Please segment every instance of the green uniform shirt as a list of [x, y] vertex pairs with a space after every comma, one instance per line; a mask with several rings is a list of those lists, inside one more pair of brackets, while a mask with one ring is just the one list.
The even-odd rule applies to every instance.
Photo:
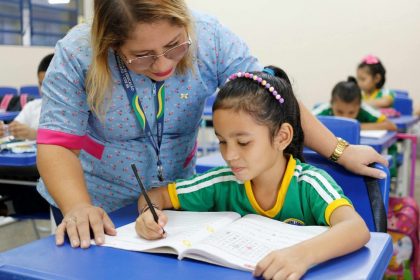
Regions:
[[[386, 116], [380, 113], [381, 112], [372, 107], [366, 104], [362, 103], [358, 114], [356, 118], [360, 123], [378, 123], [383, 121], [386, 120]], [[318, 106], [314, 109], [312, 111], [313, 114], [319, 116], [334, 116], [334, 114], [330, 103], [323, 103]]]
[[233, 211], [242, 215], [251, 214], [258, 214], [288, 223], [302, 225], [329, 225], [332, 212], [337, 208], [344, 205], [351, 205], [350, 201], [343, 193], [341, 189], [327, 173], [308, 164], [302, 163], [291, 156], [277, 194], [277, 199], [273, 208], [265, 211], [260, 207], [254, 196], [250, 181], [242, 182], [237, 180], [229, 167], [219, 167], [215, 168], [186, 180], [180, 180], [168, 185], [168, 191], [174, 208], [190, 211]]
[[367, 97], [366, 93], [362, 92], [362, 99], [365, 101], [373, 100], [383, 98], [388, 98], [392, 100], [394, 100], [395, 96], [395, 93], [392, 91], [385, 89], [379, 89], [370, 95], [368, 96]]

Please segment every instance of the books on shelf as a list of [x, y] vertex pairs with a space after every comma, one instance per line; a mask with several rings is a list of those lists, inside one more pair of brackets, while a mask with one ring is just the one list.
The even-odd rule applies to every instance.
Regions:
[[137, 235], [134, 222], [118, 228], [116, 236], [106, 236], [104, 247], [107, 246], [126, 250], [156, 253], [178, 254], [178, 259], [189, 258], [241, 270], [252, 271], [258, 262], [273, 250], [285, 248], [311, 238], [326, 231], [329, 227], [317, 226], [298, 226], [288, 224], [261, 216], [252, 214], [242, 217], [238, 214], [233, 212], [194, 212], [172, 211], [164, 210], [169, 220], [165, 228], [167, 238], [156, 240], [145, 240]]

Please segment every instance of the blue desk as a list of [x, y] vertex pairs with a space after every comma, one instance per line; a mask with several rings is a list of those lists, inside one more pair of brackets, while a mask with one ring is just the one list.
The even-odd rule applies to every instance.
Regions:
[[403, 132], [408, 132], [406, 131], [419, 121], [419, 117], [417, 116], [399, 116], [401, 117], [394, 118], [390, 118], [388, 119], [396, 125], [397, 125], [398, 131]]
[[393, 131], [388, 131], [386, 135], [384, 137], [380, 138], [373, 138], [361, 137], [361, 139], [360, 144], [365, 145], [371, 146], [372, 147], [379, 153], [381, 153], [395, 143], [396, 143], [397, 139], [396, 134], [397, 136], [397, 132]]
[[19, 113], [19, 111], [15, 111], [17, 112], [4, 112], [0, 113], [0, 121], [12, 121]]
[[12, 153], [12, 152], [8, 150], [4, 150], [0, 152], [0, 166], [13, 166], [20, 167], [31, 166], [36, 165], [36, 152], [20, 153], [21, 154], [16, 153]]
[[[178, 262], [175, 256], [169, 255], [140, 253], [115, 249], [107, 247], [98, 247], [94, 246], [88, 250], [72, 249], [68, 243], [61, 247], [56, 247], [54, 237], [51, 236], [0, 254], [0, 279], [140, 279], [253, 279], [251, 273], [226, 268], [187, 259]], [[349, 255], [334, 259], [312, 268], [302, 279], [380, 279], [385, 270], [393, 252], [392, 244], [390, 236], [384, 233], [372, 233], [371, 239], [365, 247]], [[134, 221], [137, 215], [136, 205], [133, 204], [110, 214], [116, 226], [120, 226]]]

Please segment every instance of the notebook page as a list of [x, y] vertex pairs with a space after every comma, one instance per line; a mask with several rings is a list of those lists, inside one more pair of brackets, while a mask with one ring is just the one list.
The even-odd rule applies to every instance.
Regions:
[[238, 269], [252, 271], [257, 263], [271, 251], [284, 248], [291, 246], [320, 234], [328, 229], [328, 227], [314, 226], [297, 226], [287, 224], [257, 215], [248, 215], [243, 218], [234, 222], [225, 229], [214, 234], [203, 240], [194, 248], [185, 252], [184, 256], [202, 260], [207, 258], [209, 262]]
[[171, 253], [176, 254], [195, 245], [200, 240], [233, 222], [240, 217], [239, 214], [231, 212], [194, 212], [172, 211], [166, 210], [164, 211], [168, 218], [168, 222], [164, 229], [167, 234], [167, 238], [156, 240], [147, 240], [138, 236], [135, 230], [135, 223], [131, 223], [127, 225], [117, 228], [117, 236], [106, 236], [104, 246], [106, 246], [128, 250], [137, 251], [157, 252], [162, 253]]

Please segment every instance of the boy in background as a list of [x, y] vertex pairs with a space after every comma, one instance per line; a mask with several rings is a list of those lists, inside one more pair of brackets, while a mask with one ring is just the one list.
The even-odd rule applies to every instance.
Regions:
[[[35, 140], [37, 136], [37, 132], [40, 116], [42, 102], [42, 98], [38, 98], [26, 104], [16, 118], [9, 125], [5, 125], [2, 123], [0, 123], [0, 137], [4, 136], [5, 134], [9, 134], [13, 136], [18, 139], [22, 139]], [[53, 54], [49, 54], [42, 59], [38, 67], [37, 72], [40, 95], [42, 95], [41, 88], [46, 72], [51, 61], [53, 57]]]

